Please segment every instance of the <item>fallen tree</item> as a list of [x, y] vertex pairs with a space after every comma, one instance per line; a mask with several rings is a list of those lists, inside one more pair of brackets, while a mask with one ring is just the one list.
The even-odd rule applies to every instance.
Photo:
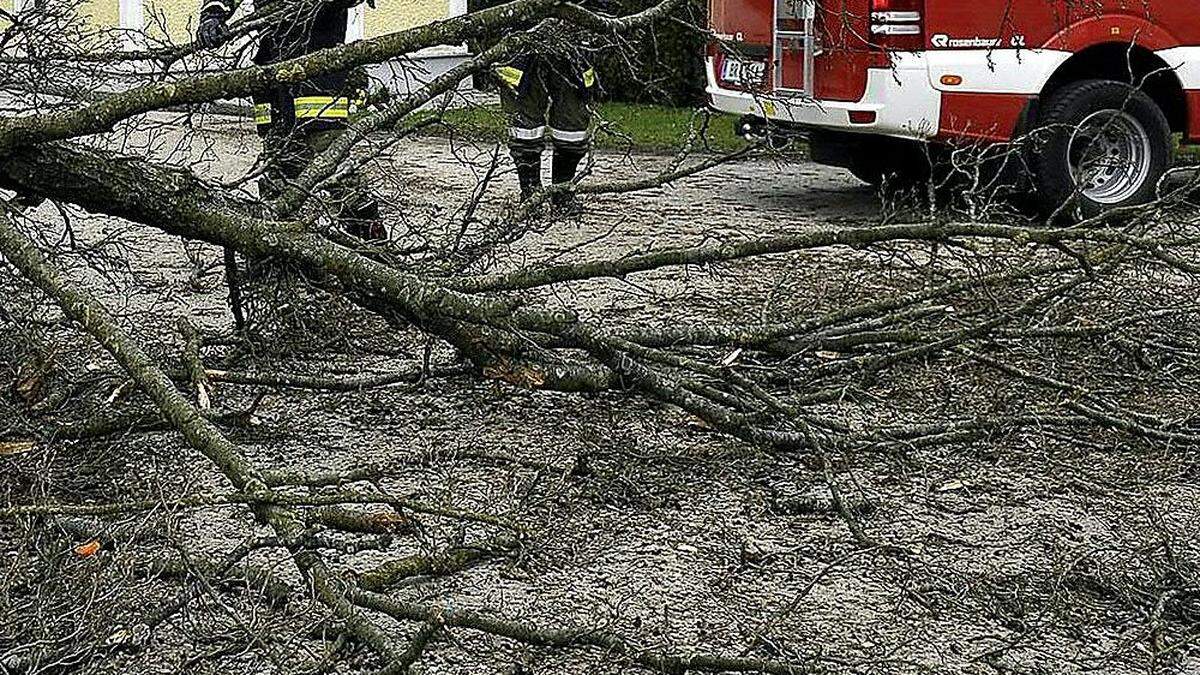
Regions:
[[[652, 174], [628, 180], [593, 180], [541, 192], [529, 203], [476, 214], [489, 197], [496, 159], [450, 224], [456, 235], [427, 246], [368, 245], [324, 225], [322, 188], [349, 163], [362, 169], [408, 138], [419, 108], [453, 92], [461, 81], [535, 42], [542, 31], [568, 21], [602, 36], [632, 30], [665, 16], [670, 1], [631, 17], [610, 18], [553, 0], [517, 0], [509, 4], [265, 67], [231, 68], [201, 75], [174, 69], [196, 55], [191, 46], [124, 55], [164, 66], [161, 80], [0, 118], [0, 186], [9, 192], [0, 215], [0, 251], [25, 289], [36, 288], [106, 351], [131, 385], [148, 399], [132, 421], [72, 436], [66, 426], [32, 416], [6, 427], [4, 443], [56, 442], [168, 427], [221, 473], [222, 491], [77, 503], [36, 498], [0, 507], [0, 518], [36, 526], [57, 517], [98, 517], [217, 508], [249, 510], [254, 537], [209, 560], [178, 565], [194, 583], [146, 621], [158, 625], [193, 602], [209, 579], [221, 580], [259, 549], [285, 550], [295, 572], [291, 584], [319, 602], [336, 622], [329, 652], [306, 665], [324, 669], [351, 643], [368, 649], [363, 662], [384, 672], [405, 672], [452, 632], [465, 628], [537, 648], [595, 650], [620, 664], [662, 672], [866, 672], [880, 663], [821, 652], [731, 656], [657, 647], [597, 626], [550, 628], [478, 611], [399, 597], [391, 591], [411, 577], [455, 574], [493, 560], [518, 557], [531, 530], [520, 516], [451, 507], [393, 493], [379, 482], [402, 468], [372, 467], [313, 474], [262, 464], [230, 435], [236, 419], [252, 419], [254, 409], [221, 415], [211, 410], [213, 383], [351, 393], [463, 373], [516, 388], [649, 399], [772, 457], [805, 457], [857, 550], [902, 561], [918, 556], [911, 543], [871, 529], [845, 485], [849, 465], [866, 455], [903, 457], [932, 448], [960, 448], [1037, 430], [1077, 445], [1140, 443], [1149, 448], [1192, 453], [1200, 441], [1191, 413], [1172, 403], [1157, 409], [1145, 402], [1158, 391], [1187, 392], [1196, 384], [1186, 341], [1195, 335], [1194, 302], [1164, 300], [1163, 288], [1186, 288], [1195, 281], [1197, 236], [1191, 184], [1176, 186], [1151, 206], [1075, 224], [958, 220], [951, 211], [886, 210], [883, 224], [824, 224], [764, 237], [670, 246], [582, 262], [504, 260], [506, 249], [546, 225], [538, 210], [554, 190], [568, 189], [590, 198], [652, 190], [763, 151], [754, 147], [723, 157], [694, 156], [697, 130]], [[184, 367], [174, 380], [71, 270], [56, 269], [54, 259], [72, 248], [47, 240], [27, 205], [41, 201], [115, 219], [138, 231], [224, 247], [252, 260], [272, 260], [309, 282], [310, 291], [345, 300], [399, 334], [414, 335], [448, 349], [447, 364], [412, 366], [399, 374], [343, 377], [206, 367], [203, 347], [213, 339], [183, 320]], [[145, 153], [120, 152], [113, 145], [160, 127], [159, 111], [239, 96], [353, 65], [379, 63], [425, 47], [508, 31], [496, 45], [356, 122], [276, 202], [266, 205], [243, 188]], [[728, 321], [701, 313], [654, 322], [625, 320], [588, 309], [574, 294], [585, 283], [810, 260], [835, 253], [865, 260], [912, 259], [931, 276], [821, 309], [790, 306], [747, 319], [755, 301], [734, 297]], [[1006, 410], [978, 406], [969, 385], [947, 385], [938, 395], [957, 406], [906, 396], [903, 381], [924, 368], [985, 371], [1029, 399]], [[487, 530], [478, 542], [389, 559], [364, 572], [330, 562], [331, 555], [384, 551], [421, 528], [422, 519], [443, 519]], [[13, 65], [77, 64], [91, 72], [107, 60], [74, 50], [62, 56], [12, 57]], [[1127, 373], [1104, 373], [1107, 349], [1133, 354]], [[5, 668], [54, 662], [52, 649], [4, 663]], [[264, 9], [234, 28], [236, 36], [278, 16]], [[571, 465], [570, 475], [588, 475], [585, 455]], [[265, 339], [250, 333], [229, 338], [237, 346]], [[1143, 363], [1149, 350], [1171, 366]]]

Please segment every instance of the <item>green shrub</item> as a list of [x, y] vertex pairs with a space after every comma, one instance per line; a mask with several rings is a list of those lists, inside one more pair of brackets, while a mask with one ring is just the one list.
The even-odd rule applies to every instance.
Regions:
[[[595, 59], [605, 97], [612, 100], [680, 106], [703, 105], [705, 83], [704, 58], [706, 39], [703, 31], [707, 25], [707, 4], [702, 0], [687, 0], [675, 9], [670, 19], [657, 22], [626, 37], [626, 43], [602, 49]], [[643, 10], [656, 4], [655, 0], [615, 0], [612, 12], [624, 15]]]

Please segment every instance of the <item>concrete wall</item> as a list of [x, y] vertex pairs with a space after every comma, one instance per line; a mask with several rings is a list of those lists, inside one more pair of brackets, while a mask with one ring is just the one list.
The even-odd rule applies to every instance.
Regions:
[[375, 9], [365, 8], [365, 37], [373, 37], [424, 24], [450, 16], [450, 7], [449, 0], [378, 0]]
[[[182, 43], [190, 40], [196, 26], [201, 0], [80, 0], [79, 12], [99, 28], [125, 28], [118, 34], [127, 48], [161, 44], [165, 41]], [[375, 10], [362, 5], [354, 10], [348, 33], [350, 39], [375, 37], [465, 13], [467, 0], [377, 0]], [[406, 91], [462, 61], [467, 49], [461, 45], [444, 45], [416, 54], [414, 59], [373, 66], [370, 71], [378, 79], [397, 91]], [[8, 8], [22, 4], [22, 0], [0, 0], [0, 7]], [[135, 39], [134, 29], [143, 29], [150, 40]]]
[[[377, 0], [377, 9], [363, 8], [363, 36], [373, 37], [408, 28], [451, 16], [451, 12], [461, 13], [466, 9], [456, 9], [459, 3], [454, 0]], [[155, 37], [163, 37], [162, 25], [166, 27], [165, 35], [177, 40], [187, 38], [196, 21], [200, 0], [142, 0], [143, 23]], [[80, 11], [93, 19], [98, 26], [113, 27], [121, 25], [121, 10], [122, 0], [84, 0]], [[11, 10], [14, 0], [0, 0], [0, 6]]]
[[96, 25], [106, 27], [115, 27], [120, 25], [120, 5], [119, 0], [87, 0], [80, 3], [80, 14], [90, 18]]
[[[107, 28], [119, 26], [120, 16], [120, 0], [79, 0], [77, 9], [78, 15], [91, 21], [94, 25]], [[22, 6], [31, 6], [35, 0], [0, 0], [0, 8], [8, 12], [16, 12], [23, 11]], [[0, 28], [8, 27], [9, 22], [4, 19], [0, 18]]]
[[194, 31], [198, 17], [198, 10], [201, 3], [196, 0], [143, 0], [143, 8], [144, 22], [150, 35], [157, 38], [167, 37], [174, 42], [186, 42]]

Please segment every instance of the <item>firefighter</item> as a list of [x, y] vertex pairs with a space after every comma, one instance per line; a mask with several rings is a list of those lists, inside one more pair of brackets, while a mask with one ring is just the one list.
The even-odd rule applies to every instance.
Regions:
[[[526, 200], [542, 186], [541, 173], [542, 157], [548, 134], [553, 148], [551, 171], [552, 182], [557, 185], [568, 184], [575, 179], [578, 166], [590, 149], [591, 101], [597, 84], [595, 71], [585, 58], [586, 42], [561, 30], [551, 34], [541, 48], [520, 55], [508, 63], [495, 68], [502, 107], [509, 123], [509, 150], [515, 164], [522, 202]], [[565, 190], [553, 193], [552, 200], [556, 207], [570, 211], [576, 207], [573, 193]]]
[[[314, 77], [297, 85], [280, 87], [254, 95], [255, 123], [263, 143], [264, 171], [259, 181], [260, 195], [267, 200], [277, 199], [288, 181], [298, 178], [313, 159], [328, 148], [346, 129], [353, 102], [359, 94], [350, 84], [351, 74], [346, 70]], [[307, 0], [295, 3], [294, 15], [261, 32], [254, 64], [268, 65], [309, 54], [318, 50], [344, 44], [349, 10], [364, 0], [326, 0], [314, 2]], [[341, 178], [328, 190], [336, 205], [338, 223], [350, 234], [367, 240], [384, 240], [387, 235], [380, 218], [379, 205], [359, 175], [352, 174]], [[215, 48], [228, 39], [227, 23], [239, 0], [204, 0], [196, 40], [203, 48]], [[375, 0], [365, 0], [373, 8]]]

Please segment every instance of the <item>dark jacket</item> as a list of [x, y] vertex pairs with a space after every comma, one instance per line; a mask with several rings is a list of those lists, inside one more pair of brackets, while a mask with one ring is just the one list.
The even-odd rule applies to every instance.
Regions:
[[[598, 42], [595, 35], [585, 29], [562, 22], [543, 31], [540, 40], [534, 45], [493, 68], [493, 73], [511, 85], [515, 75], [511, 78], [504, 75], [503, 70], [530, 75], [519, 79], [518, 94], [522, 93], [535, 79], [550, 77], [564, 79], [577, 87], [586, 95], [591, 95], [596, 83], [596, 73], [592, 66], [593, 55], [598, 51]], [[536, 25], [537, 21], [530, 21], [527, 25], [505, 28], [504, 32], [498, 32], [476, 39], [471, 45], [474, 51], [481, 52], [495, 44], [506, 35], [517, 30], [527, 30]], [[577, 4], [595, 12], [608, 13], [612, 6], [611, 0], [572, 0]], [[510, 0], [468, 0], [468, 9], [475, 10], [496, 6]]]
[[[258, 49], [253, 60], [257, 65], [269, 65], [310, 54], [319, 50], [345, 44], [349, 8], [360, 4], [361, 0], [267, 0], [256, 5], [260, 13], [269, 13], [278, 6], [284, 13], [272, 27], [260, 30]], [[346, 85], [350, 72], [343, 70], [316, 76], [297, 85], [255, 95], [260, 131], [284, 121], [289, 127], [295, 123], [298, 115], [305, 123], [320, 127], [344, 125], [345, 100], [357, 95]], [[227, 20], [236, 8], [237, 0], [205, 0], [201, 10], [202, 20], [213, 15]], [[264, 106], [270, 106], [271, 116], [266, 115]], [[334, 99], [328, 103], [313, 102]]]

